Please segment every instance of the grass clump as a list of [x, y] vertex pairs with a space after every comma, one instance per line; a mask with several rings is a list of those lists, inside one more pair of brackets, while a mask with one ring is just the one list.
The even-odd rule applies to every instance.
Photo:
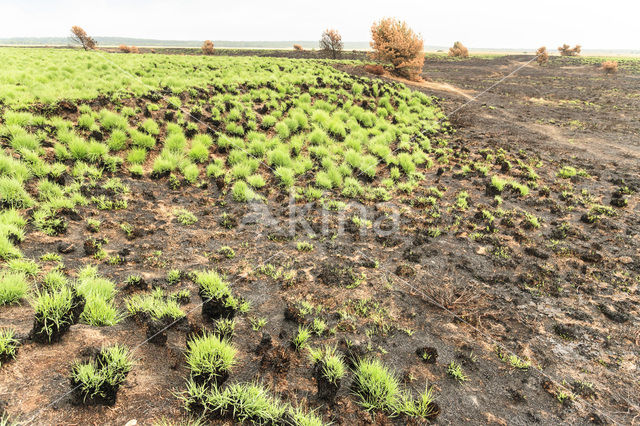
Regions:
[[[191, 411], [196, 408], [202, 410], [205, 415], [214, 413], [216, 417], [230, 417], [237, 422], [243, 424], [285, 424], [284, 418], [290, 409], [293, 414], [289, 406], [273, 396], [267, 388], [257, 383], [238, 383], [222, 388], [215, 386], [208, 388], [203, 384], [199, 384], [191, 379], [187, 384], [187, 389], [182, 398], [185, 403], [186, 410]], [[305, 424], [314, 425], [323, 423], [309, 423], [309, 419], [315, 418], [299, 412], [296, 418], [294, 414], [291, 415], [299, 420], [297, 424], [303, 425]]]
[[27, 280], [25, 274], [20, 272], [15, 272], [3, 271], [0, 275], [0, 305], [5, 305], [18, 304], [21, 300], [25, 298], [30, 289], [30, 285]]
[[297, 332], [296, 336], [292, 339], [292, 343], [296, 350], [300, 351], [306, 347], [308, 341], [311, 336], [311, 332], [309, 328], [305, 326], [300, 325]]
[[34, 204], [34, 201], [26, 191], [21, 181], [16, 178], [8, 176], [0, 176], [0, 207], [22, 209], [30, 207]]
[[455, 362], [456, 361], [451, 361], [448, 365], [446, 370], [448, 375], [449, 375], [460, 383], [462, 383], [468, 380], [468, 378], [464, 373], [460, 365]]
[[195, 273], [195, 281], [199, 288], [200, 295], [203, 301], [202, 310], [203, 315], [212, 319], [227, 318], [231, 318], [235, 315], [236, 311], [244, 312], [248, 311], [249, 307], [248, 303], [236, 298], [232, 293], [228, 283], [224, 279], [224, 278], [212, 269], [207, 271], [200, 271]]
[[82, 403], [89, 404], [98, 404], [111, 405], [115, 404], [117, 392], [119, 387], [125, 380], [132, 367], [132, 363], [127, 346], [113, 345], [114, 346], [105, 347], [91, 360], [87, 362], [75, 362], [72, 367], [70, 377], [71, 385], [76, 396]]
[[187, 363], [191, 372], [191, 376], [197, 383], [212, 384], [219, 385], [226, 380], [236, 362], [237, 349], [227, 341], [212, 333], [205, 332], [202, 336], [195, 337], [187, 343]]
[[22, 273], [30, 277], [36, 277], [40, 271], [40, 267], [34, 260], [28, 259], [12, 259], [7, 262], [7, 266], [9, 270], [18, 273]]
[[148, 294], [137, 294], [130, 297], [125, 302], [128, 313], [132, 316], [139, 316], [143, 318], [147, 318], [164, 322], [178, 320], [186, 316], [175, 299], [167, 296], [163, 290], [159, 288]]
[[309, 356], [312, 362], [318, 369], [320, 373], [326, 380], [335, 385], [346, 375], [346, 367], [343, 358], [337, 351], [335, 346], [325, 346], [322, 348], [317, 349], [309, 348]]
[[247, 202], [253, 200], [256, 196], [253, 191], [245, 181], [237, 181], [232, 188], [232, 195], [234, 200], [240, 202]]
[[404, 415], [410, 417], [432, 418], [438, 414], [439, 410], [437, 405], [434, 401], [433, 389], [427, 387], [424, 392], [419, 394], [417, 399], [413, 398], [410, 392], [402, 391], [398, 377], [379, 361], [375, 359], [362, 359], [357, 362], [354, 371], [354, 377], [353, 388], [359, 404], [368, 411], [383, 411], [391, 416]]
[[149, 118], [142, 122], [140, 126], [140, 128], [146, 132], [148, 134], [153, 136], [157, 136], [159, 134], [160, 130], [158, 125], [153, 119]]
[[298, 242], [297, 245], [297, 250], [302, 252], [306, 252], [313, 251], [314, 247], [315, 246], [311, 243], [307, 242]]
[[105, 278], [98, 276], [97, 269], [89, 267], [79, 271], [79, 281], [76, 289], [77, 293], [85, 299], [85, 306], [80, 318], [90, 325], [99, 326], [112, 326], [116, 324], [121, 320], [121, 316], [114, 304], [114, 297], [117, 291], [113, 282]]
[[74, 319], [71, 315], [71, 311], [74, 306], [74, 295], [72, 290], [66, 286], [56, 291], [38, 291], [31, 302], [31, 304], [35, 312], [34, 338], [39, 341], [44, 342], [58, 341], [62, 334], [66, 332]]
[[501, 178], [498, 176], [492, 176], [491, 181], [491, 187], [493, 187], [496, 191], [501, 192], [503, 191], [508, 183], [509, 182], [505, 179]]
[[392, 413], [396, 411], [400, 395], [400, 384], [398, 378], [379, 361], [375, 359], [362, 359], [356, 364], [354, 372], [354, 391], [360, 405], [364, 408], [369, 411], [377, 410]]
[[15, 358], [17, 353], [17, 349], [19, 345], [19, 341], [15, 337], [15, 330], [8, 328], [0, 329], [0, 367], [5, 363], [10, 360]]
[[183, 225], [187, 226], [195, 224], [198, 220], [196, 216], [192, 213], [185, 209], [177, 209], [173, 211], [174, 216], [176, 217], [177, 221]]

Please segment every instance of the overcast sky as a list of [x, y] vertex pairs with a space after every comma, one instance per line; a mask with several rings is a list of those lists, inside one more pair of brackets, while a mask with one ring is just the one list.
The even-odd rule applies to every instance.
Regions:
[[0, 0], [0, 38], [15, 37], [66, 36], [71, 25], [81, 25], [90, 35], [183, 40], [240, 40], [244, 41], [317, 40], [323, 28], [332, 27], [340, 31], [345, 41], [368, 41], [370, 24], [381, 17], [390, 16], [402, 19], [423, 36], [426, 46], [448, 46], [458, 39], [469, 47], [518, 48], [532, 49], [544, 45], [553, 48], [563, 43], [580, 44], [586, 49], [640, 49], [640, 1], [636, 0], [538, 0], [534, 1], [502, 0], [452, 0], [446, 1], [420, 0], [313, 0], [236, 0], [226, 1], [204, 0], [17, 0]]

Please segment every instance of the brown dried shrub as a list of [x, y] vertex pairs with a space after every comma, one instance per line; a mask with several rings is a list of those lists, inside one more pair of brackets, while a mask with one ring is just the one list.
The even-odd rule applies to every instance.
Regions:
[[536, 52], [536, 57], [537, 63], [541, 66], [547, 64], [549, 60], [549, 55], [545, 46], [541, 46], [543, 47], [538, 48]]
[[559, 51], [561, 56], [577, 56], [579, 55], [581, 51], [581, 46], [577, 44], [574, 48], [570, 48], [570, 46], [566, 44], [561, 45], [563, 46], [558, 47], [558, 51]]
[[119, 46], [119, 50], [124, 53], [140, 53], [138, 48], [137, 47], [133, 45], [131, 46], [127, 46], [123, 44]]
[[293, 46], [294, 50], [299, 51], [303, 51], [304, 49], [301, 45], [297, 44], [294, 44]]
[[84, 50], [91, 50], [97, 48], [97, 42], [91, 37], [87, 35], [86, 31], [82, 28], [78, 26], [72, 26], [71, 31], [71, 35], [70, 37], [72, 41], [82, 46]]
[[369, 73], [380, 76], [381, 75], [383, 75], [385, 71], [382, 65], [376, 65], [368, 64], [364, 66], [364, 70]]
[[449, 50], [448, 55], [452, 57], [468, 58], [469, 56], [469, 52], [467, 48], [460, 42], [456, 41], [453, 46]]
[[203, 54], [208, 55], [213, 55], [214, 53], [214, 43], [210, 40], [205, 40], [203, 43], [202, 47], [201, 47]]
[[439, 307], [458, 317], [460, 319], [472, 325], [477, 327], [482, 325], [482, 319], [491, 313], [488, 307], [487, 301], [489, 298], [485, 293], [476, 287], [475, 289], [467, 283], [460, 280], [452, 278], [452, 274], [445, 274], [441, 276], [437, 276], [430, 273], [424, 276], [426, 285], [422, 286], [423, 291], [420, 293], [429, 303]]
[[405, 22], [391, 18], [386, 18], [374, 23], [371, 28], [372, 40], [370, 44], [373, 51], [371, 55], [374, 59], [392, 63], [395, 73], [401, 76], [413, 80], [419, 80], [424, 62], [423, 40], [421, 36], [415, 33]]
[[609, 60], [611, 61], [603, 61], [601, 65], [602, 70], [606, 73], [609, 74], [613, 74], [617, 72], [618, 70], [618, 62], [614, 60]]

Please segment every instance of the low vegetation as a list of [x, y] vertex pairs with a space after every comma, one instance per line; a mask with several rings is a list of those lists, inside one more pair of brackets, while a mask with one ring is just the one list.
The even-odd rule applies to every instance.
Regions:
[[[605, 116], [626, 138], [633, 129], [631, 104], [613, 99], [632, 99], [629, 61], [619, 59], [622, 73], [610, 79], [597, 70], [604, 58], [552, 58], [545, 67], [529, 68], [528, 78], [510, 78], [507, 93], [492, 90], [475, 122], [462, 113], [449, 123], [440, 107], [456, 100], [439, 100], [399, 83], [389, 72], [417, 77], [421, 66], [410, 58], [423, 44], [405, 24], [388, 19], [373, 26], [386, 65], [325, 59], [332, 53], [278, 51], [295, 58], [206, 56], [196, 49], [188, 55], [92, 53], [74, 49], [0, 49], [0, 177], [0, 312], [8, 321], [0, 332], [0, 365], [7, 378], [7, 412], [14, 415], [65, 393], [52, 387], [50, 371], [69, 371], [73, 399], [42, 410], [41, 422], [124, 423], [132, 405], [139, 408], [138, 421], [148, 423], [176, 413], [178, 393], [185, 412], [206, 422], [318, 425], [331, 422], [424, 424], [440, 414], [445, 424], [462, 417], [479, 424], [491, 416], [509, 419], [523, 404], [492, 404], [502, 396], [528, 402], [531, 413], [551, 423], [580, 422], [575, 411], [562, 411], [569, 405], [588, 401], [613, 413], [611, 399], [597, 396], [610, 382], [629, 393], [635, 382], [619, 371], [631, 371], [632, 339], [619, 338], [633, 321], [638, 283], [635, 230], [638, 182], [625, 160], [598, 168], [582, 152], [602, 147], [582, 144], [584, 135], [604, 131], [602, 100], [577, 89], [559, 97], [551, 88], [611, 86], [599, 95], [621, 113]], [[475, 73], [504, 69], [504, 58], [461, 61], [444, 53], [427, 57], [442, 79], [481, 92], [489, 82]], [[513, 122], [544, 113], [535, 127], [557, 126], [558, 140], [541, 139], [497, 114], [514, 108]], [[130, 371], [136, 372], [113, 410], [87, 409], [76, 405], [112, 405]], [[480, 410], [465, 410], [465, 400], [480, 392]], [[576, 364], [570, 347], [582, 347], [590, 356]], [[474, 333], [476, 327], [499, 342], [490, 347]], [[586, 293], [590, 302], [579, 306], [571, 303]], [[139, 371], [125, 343], [135, 349]], [[540, 373], [555, 379], [551, 384], [539, 380]], [[545, 95], [539, 91], [540, 76], [545, 78]], [[615, 419], [632, 420], [616, 410]], [[560, 142], [572, 143], [569, 154]]]

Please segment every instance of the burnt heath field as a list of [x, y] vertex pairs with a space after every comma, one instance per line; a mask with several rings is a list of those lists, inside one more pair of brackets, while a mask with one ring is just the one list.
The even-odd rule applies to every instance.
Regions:
[[[640, 59], [617, 58], [614, 72], [608, 58], [569, 56], [472, 55], [458, 42], [450, 53], [403, 61], [355, 52], [341, 59], [337, 50], [223, 51], [208, 41], [201, 49], [168, 53], [131, 46], [109, 49], [0, 48], [0, 411], [3, 424], [155, 424], [383, 425], [430, 424], [631, 424], [640, 418], [640, 291]], [[326, 32], [327, 43], [337, 43], [335, 34]]]

